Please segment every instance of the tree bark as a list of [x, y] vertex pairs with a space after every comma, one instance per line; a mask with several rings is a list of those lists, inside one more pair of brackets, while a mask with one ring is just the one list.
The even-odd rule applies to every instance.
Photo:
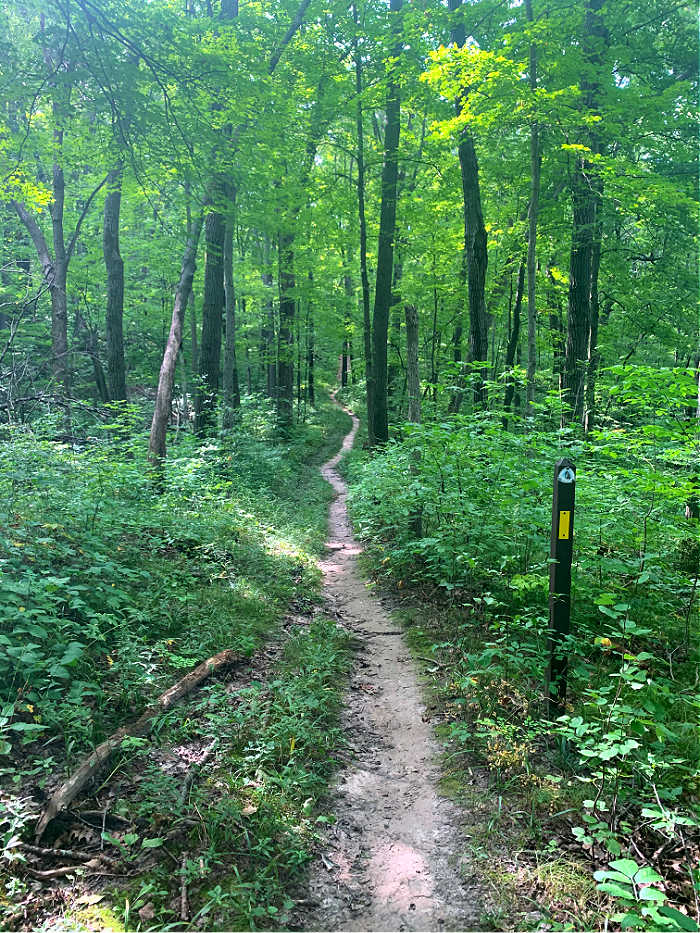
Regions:
[[195, 430], [200, 435], [204, 435], [212, 428], [215, 417], [215, 411], [220, 382], [222, 323], [225, 305], [224, 282], [224, 253], [225, 223], [223, 215], [217, 211], [207, 213], [205, 224], [206, 255], [201, 333], [199, 356], [201, 383], [196, 392], [196, 413]]
[[[462, 181], [464, 228], [464, 249], [468, 295], [470, 350], [470, 359], [472, 363], [486, 362], [488, 357], [488, 320], [485, 301], [485, 284], [488, 260], [486, 231], [483, 217], [478, 162], [473, 138], [466, 128], [460, 135], [458, 151]], [[474, 390], [474, 404], [481, 405], [486, 404], [486, 366], [475, 375]], [[451, 41], [460, 48], [464, 46], [466, 38], [463, 22], [454, 20], [451, 32]], [[454, 13], [461, 7], [462, 0], [449, 0], [449, 10]], [[451, 409], [458, 412], [461, 402], [461, 394], [457, 394]], [[460, 95], [455, 107], [460, 111], [463, 99]], [[455, 339], [455, 348], [461, 345], [461, 333], [459, 343]]]
[[224, 245], [224, 280], [225, 302], [225, 338], [223, 380], [223, 429], [230, 429], [235, 424], [235, 413], [240, 407], [240, 392], [236, 354], [236, 342], [235, 293], [233, 267], [233, 222], [230, 218], [226, 223]]
[[419, 322], [417, 308], [411, 304], [405, 304], [406, 344], [407, 360], [406, 364], [407, 382], [408, 410], [407, 417], [409, 422], [420, 423], [421, 419], [421, 404], [419, 358]]
[[[316, 404], [315, 395], [315, 336], [314, 321], [312, 301], [310, 299], [307, 305], [307, 388], [308, 403], [314, 409]], [[310, 285], [313, 280], [313, 274], [310, 270], [309, 275], [309, 279]]]
[[400, 132], [400, 93], [395, 71], [401, 51], [398, 16], [403, 8], [403, 0], [390, 0], [390, 10], [394, 15], [393, 30], [396, 37], [391, 54], [393, 60], [389, 65], [386, 105], [385, 149], [381, 183], [381, 205], [373, 322], [373, 348], [372, 359], [374, 380], [373, 425], [375, 443], [382, 444], [388, 442], [387, 353], [389, 315], [392, 299], [393, 257], [396, 226], [398, 168], [398, 151]]
[[123, 164], [120, 160], [109, 174], [107, 183], [108, 191], [105, 201], [103, 223], [103, 253], [107, 276], [106, 335], [107, 374], [110, 396], [113, 401], [125, 401], [127, 397], [123, 335], [124, 283], [124, 264], [120, 253], [119, 236]]
[[[584, 156], [577, 157], [571, 185], [573, 217], [570, 263], [569, 298], [564, 385], [569, 419], [581, 423], [584, 415], [585, 385], [592, 311], [591, 298], [593, 291], [597, 292], [599, 260], [595, 258], [596, 244], [600, 231], [600, 220], [602, 185], [594, 164]], [[593, 73], [592, 80], [582, 79], [583, 107], [589, 113], [596, 111], [600, 89], [596, 72], [602, 62], [602, 43], [607, 44], [609, 38], [600, 14], [606, 0], [585, 0], [584, 25], [582, 43], [585, 57]], [[595, 153], [600, 151], [600, 143], [595, 133], [585, 130], [590, 150]]]
[[271, 246], [269, 237], [265, 235], [263, 243], [263, 270], [261, 278], [267, 297], [264, 301], [264, 315], [262, 333], [264, 348], [264, 364], [266, 376], [266, 395], [273, 400], [277, 394], [277, 373], [275, 343], [275, 319], [274, 304], [272, 294], [273, 284], [273, 278], [271, 262]]
[[585, 399], [584, 432], [588, 433], [595, 427], [596, 405], [596, 397], [595, 393], [597, 373], [599, 365], [600, 353], [598, 347], [598, 337], [600, 318], [600, 310], [598, 286], [602, 241], [602, 223], [600, 215], [600, 200], [596, 205], [596, 222], [592, 252], [591, 275], [590, 304], [590, 325], [589, 330], [587, 375]]
[[[370, 307], [370, 290], [367, 259], [367, 231], [365, 209], [364, 129], [363, 124], [362, 97], [363, 85], [362, 62], [355, 31], [353, 38], [353, 48], [355, 64], [355, 85], [357, 102], [356, 123], [357, 147], [357, 179], [360, 263], [363, 316], [363, 334], [365, 365], [366, 388], [367, 431], [369, 444], [374, 446], [375, 440], [373, 422], [374, 398], [374, 378], [372, 356], [371, 314]], [[358, 26], [358, 16], [357, 5], [353, 1], [353, 15], [356, 31]]]
[[[528, 212], [528, 240], [527, 263], [528, 303], [528, 333], [527, 378], [526, 397], [528, 414], [532, 414], [532, 404], [535, 399], [536, 349], [536, 243], [541, 171], [541, 161], [539, 127], [536, 118], [531, 125], [530, 138], [530, 170], [531, 174], [530, 197]], [[529, 80], [533, 98], [537, 87], [537, 46], [531, 41], [529, 52]], [[530, 24], [534, 21], [532, 0], [525, 0], [526, 14]]]
[[180, 277], [175, 296], [170, 330], [160, 371], [154, 411], [149, 440], [149, 460], [154, 470], [157, 486], [162, 487], [166, 444], [166, 433], [171, 414], [173, 389], [175, 370], [182, 338], [184, 317], [190, 294], [196, 265], [196, 256], [203, 220], [201, 215], [192, 226], [183, 258]]
[[520, 332], [521, 320], [521, 312], [524, 288], [525, 268], [522, 261], [519, 266], [515, 301], [513, 312], [513, 318], [506, 350], [505, 368], [507, 373], [506, 389], [504, 400], [504, 410], [503, 427], [507, 431], [509, 418], [515, 390], [515, 380], [512, 375], [512, 370], [515, 362]]
[[286, 231], [279, 236], [279, 286], [280, 294], [279, 301], [280, 315], [278, 361], [278, 393], [277, 402], [279, 424], [284, 434], [290, 431], [293, 421], [294, 363], [295, 278], [294, 271], [294, 235]]

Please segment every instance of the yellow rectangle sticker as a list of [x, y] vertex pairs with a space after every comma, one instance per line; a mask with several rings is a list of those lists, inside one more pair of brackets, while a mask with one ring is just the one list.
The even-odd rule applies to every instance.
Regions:
[[559, 523], [558, 540], [566, 540], [570, 538], [571, 511], [567, 510], [561, 510], [559, 513]]

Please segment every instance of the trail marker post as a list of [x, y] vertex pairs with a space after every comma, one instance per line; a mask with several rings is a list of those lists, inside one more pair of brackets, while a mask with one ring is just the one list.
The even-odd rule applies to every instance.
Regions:
[[562, 712], [566, 701], [568, 662], [568, 657], [565, 651], [565, 642], [570, 630], [571, 586], [571, 571], [573, 544], [576, 468], [573, 462], [566, 457], [556, 463], [554, 471], [551, 543], [550, 555], [549, 642], [548, 646], [550, 658], [546, 678], [546, 690], [550, 719]]

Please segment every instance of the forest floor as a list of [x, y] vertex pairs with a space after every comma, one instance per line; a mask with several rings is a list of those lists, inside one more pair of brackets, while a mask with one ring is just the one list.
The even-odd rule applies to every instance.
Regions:
[[324, 851], [312, 866], [308, 899], [291, 926], [307, 930], [433, 930], [478, 929], [483, 907], [479, 885], [470, 878], [470, 865], [460, 860], [459, 811], [453, 802], [439, 793], [441, 747], [435, 739], [421, 693], [418, 671], [405, 643], [403, 632], [363, 577], [356, 564], [360, 548], [351, 530], [346, 504], [347, 486], [336, 469], [341, 458], [351, 449], [360, 423], [353, 415], [353, 426], [338, 454], [324, 465], [321, 473], [337, 493], [330, 507], [328, 555], [321, 563], [327, 607], [355, 637], [357, 649], [341, 722], [352, 753], [352, 761], [338, 775], [332, 790], [335, 821], [327, 836]]

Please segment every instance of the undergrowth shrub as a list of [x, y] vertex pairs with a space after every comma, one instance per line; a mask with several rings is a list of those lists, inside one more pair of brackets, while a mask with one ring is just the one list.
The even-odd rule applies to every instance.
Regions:
[[[466, 746], [479, 745], [495, 769], [507, 772], [553, 766], [546, 748], [558, 747], [564, 774], [584, 787], [587, 801], [572, 831], [589, 853], [599, 858], [615, 857], [635, 844], [650, 856], [662, 847], [662, 866], [673, 873], [686, 901], [698, 883], [690, 862], [696, 853], [700, 694], [698, 690], [698, 566], [688, 542], [698, 541], [698, 521], [686, 516], [686, 506], [696, 492], [698, 445], [683, 408], [688, 387], [677, 372], [656, 376], [655, 393], [646, 392], [643, 410], [630, 401], [655, 377], [643, 370], [622, 381], [616, 404], [623, 400], [636, 421], [611, 420], [583, 441], [573, 430], [547, 431], [534, 419], [507, 432], [498, 412], [477, 413], [421, 426], [403, 425], [401, 438], [370, 458], [356, 456], [349, 465], [351, 514], [378, 574], [449, 607], [452, 628], [431, 646], [449, 657], [451, 736]], [[570, 658], [569, 705], [556, 722], [546, 721], [543, 685], [547, 656], [549, 552], [553, 465], [564, 454], [577, 463], [572, 633], [566, 648]], [[669, 867], [675, 858], [686, 866], [679, 872]]]

